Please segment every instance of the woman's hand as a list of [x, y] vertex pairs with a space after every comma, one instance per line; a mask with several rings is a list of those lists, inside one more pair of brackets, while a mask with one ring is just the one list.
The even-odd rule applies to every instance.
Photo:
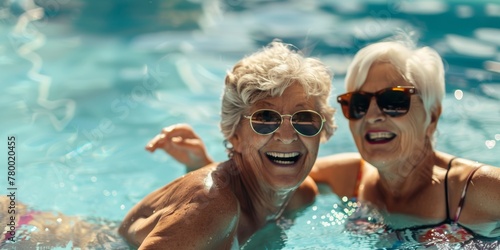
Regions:
[[157, 149], [163, 149], [168, 154], [181, 163], [183, 163], [189, 171], [195, 170], [213, 162], [213, 161], [207, 154], [205, 146], [201, 139], [194, 131], [191, 126], [184, 124], [178, 124], [163, 128], [161, 133], [155, 136], [146, 146], [146, 150], [153, 152]]

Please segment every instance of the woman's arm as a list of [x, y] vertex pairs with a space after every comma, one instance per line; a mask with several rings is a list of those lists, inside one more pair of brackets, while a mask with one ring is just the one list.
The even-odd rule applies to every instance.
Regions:
[[361, 166], [361, 158], [359, 153], [340, 153], [317, 159], [309, 175], [315, 182], [328, 184], [332, 190], [334, 192], [339, 196], [345, 196], [352, 197], [355, 192], [356, 184], [358, 181], [358, 176]]
[[163, 149], [168, 154], [181, 163], [185, 165], [188, 171], [196, 170], [213, 162], [212, 158], [208, 155], [204, 144], [200, 137], [195, 133], [191, 126], [184, 124], [178, 124], [167, 127], [165, 127], [160, 134], [156, 135], [146, 146], [146, 150], [153, 152], [157, 149]]

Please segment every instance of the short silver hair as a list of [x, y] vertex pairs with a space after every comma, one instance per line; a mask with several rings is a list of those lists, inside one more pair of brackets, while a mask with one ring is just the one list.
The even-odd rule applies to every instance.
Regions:
[[371, 66], [376, 63], [385, 62], [392, 64], [400, 73], [407, 82], [415, 86], [422, 100], [426, 114], [426, 123], [430, 122], [432, 112], [440, 108], [445, 94], [445, 85], [444, 68], [442, 59], [436, 51], [429, 47], [416, 48], [411, 41], [398, 40], [375, 43], [367, 46], [360, 50], [355, 56], [347, 72], [345, 84], [348, 92], [359, 90], [365, 82], [368, 72]]
[[321, 135], [322, 143], [332, 136], [335, 129], [334, 118], [335, 109], [329, 105], [329, 100], [333, 74], [320, 60], [304, 56], [289, 44], [285, 44], [278, 40], [275, 40], [260, 50], [240, 60], [226, 76], [222, 99], [220, 127], [226, 140], [232, 137], [241, 119], [254, 103], [265, 98], [280, 96], [291, 84], [298, 83], [303, 86], [307, 96], [316, 98], [317, 111], [326, 119]]

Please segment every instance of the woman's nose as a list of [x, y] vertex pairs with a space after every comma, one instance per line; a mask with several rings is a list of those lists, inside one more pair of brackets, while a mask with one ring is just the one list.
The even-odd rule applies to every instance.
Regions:
[[367, 121], [370, 123], [374, 123], [380, 121], [384, 121], [385, 119], [385, 115], [378, 106], [375, 98], [372, 98], [369, 106], [365, 116]]
[[275, 139], [280, 141], [284, 143], [285, 144], [289, 144], [298, 139], [298, 135], [291, 123], [291, 117], [289, 116], [283, 116], [283, 120], [280, 126], [276, 132], [274, 133]]

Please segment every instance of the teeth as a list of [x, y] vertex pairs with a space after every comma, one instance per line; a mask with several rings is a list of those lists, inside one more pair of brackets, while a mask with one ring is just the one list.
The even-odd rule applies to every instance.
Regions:
[[297, 152], [287, 153], [271, 152], [267, 152], [267, 155], [278, 158], [289, 158], [298, 156], [300, 154]]
[[286, 165], [292, 164], [295, 162], [293, 161], [286, 161], [278, 160], [274, 160], [274, 162], [279, 164]]
[[378, 139], [389, 139], [395, 136], [393, 135], [395, 134], [388, 132], [378, 132], [374, 133], [369, 133], [369, 139], [375, 140]]
[[277, 164], [284, 165], [290, 165], [296, 163], [300, 154], [299, 152], [284, 153], [278, 152], [267, 152], [266, 154], [270, 160]]

